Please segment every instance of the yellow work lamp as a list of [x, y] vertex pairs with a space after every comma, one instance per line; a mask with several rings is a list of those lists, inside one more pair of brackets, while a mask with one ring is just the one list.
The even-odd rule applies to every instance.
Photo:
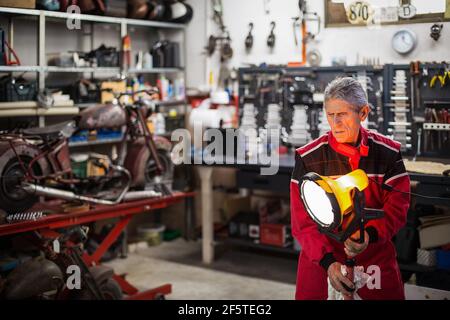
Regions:
[[364, 226], [368, 220], [380, 218], [384, 215], [382, 210], [365, 208], [365, 200], [363, 191], [369, 184], [369, 178], [363, 170], [357, 169], [335, 180], [318, 174], [313, 172], [308, 173], [303, 176], [299, 184], [301, 198], [308, 214], [318, 225], [321, 232], [325, 233], [334, 239], [343, 242], [359, 229], [360, 231], [360, 237], [359, 242], [364, 242]]

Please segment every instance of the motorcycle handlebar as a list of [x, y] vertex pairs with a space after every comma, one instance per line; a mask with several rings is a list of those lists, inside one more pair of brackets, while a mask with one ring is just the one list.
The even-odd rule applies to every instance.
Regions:
[[123, 96], [133, 96], [137, 95], [135, 94], [146, 93], [151, 96], [152, 95], [160, 92], [157, 90], [137, 90], [139, 91], [132, 92], [128, 92], [120, 93], [117, 98], [118, 99], [119, 99]]
[[126, 92], [114, 93], [112, 89], [110, 88], [106, 88], [99, 91], [101, 91], [113, 93], [114, 97], [117, 99], [119, 99], [124, 96], [135, 96], [136, 94], [145, 93], [146, 93], [151, 96], [152, 95], [160, 92], [156, 89], [146, 90], [140, 90], [132, 92]]

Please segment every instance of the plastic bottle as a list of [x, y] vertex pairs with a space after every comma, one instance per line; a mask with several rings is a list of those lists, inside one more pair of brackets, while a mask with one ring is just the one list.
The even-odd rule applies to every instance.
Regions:
[[169, 80], [168, 83], [167, 93], [168, 99], [172, 99], [174, 95], [174, 91], [173, 87], [174, 87], [171, 80]]
[[185, 91], [184, 78], [179, 78], [178, 80], [177, 78], [178, 83], [176, 93], [176, 99], [181, 100], [185, 98]]
[[165, 118], [163, 114], [159, 112], [159, 113], [156, 114], [155, 120], [155, 124], [154, 128], [156, 136], [157, 135], [162, 135], [166, 133], [165, 128]]

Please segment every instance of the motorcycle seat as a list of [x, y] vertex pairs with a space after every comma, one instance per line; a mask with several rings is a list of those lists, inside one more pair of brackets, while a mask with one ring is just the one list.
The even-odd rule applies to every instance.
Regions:
[[39, 136], [44, 139], [55, 138], [60, 135], [69, 138], [76, 129], [76, 125], [75, 121], [71, 120], [72, 121], [68, 121], [56, 124], [43, 127], [38, 127], [26, 129], [21, 132], [26, 136]]

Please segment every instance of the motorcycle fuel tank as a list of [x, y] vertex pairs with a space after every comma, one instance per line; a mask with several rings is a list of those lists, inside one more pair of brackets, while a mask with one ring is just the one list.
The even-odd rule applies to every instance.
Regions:
[[124, 109], [118, 105], [110, 104], [99, 104], [87, 108], [80, 113], [80, 117], [78, 125], [79, 129], [86, 130], [90, 130], [104, 128], [112, 129], [114, 128], [118, 128], [126, 124], [126, 113]]

